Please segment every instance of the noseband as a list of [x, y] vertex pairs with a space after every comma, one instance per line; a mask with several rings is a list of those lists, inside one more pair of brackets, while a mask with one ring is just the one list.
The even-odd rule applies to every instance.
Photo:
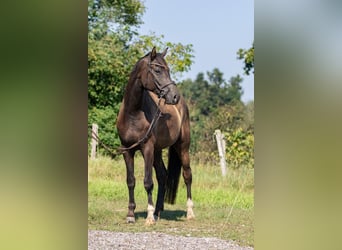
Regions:
[[149, 62], [148, 65], [148, 71], [152, 74], [154, 78], [153, 81], [156, 87], [159, 91], [159, 98], [160, 98], [166, 95], [168, 92], [165, 93], [164, 91], [166, 87], [168, 87], [170, 85], [175, 85], [177, 84], [173, 81], [172, 81], [168, 83], [163, 86], [159, 83], [158, 78], [155, 73], [152, 69], [152, 65], [158, 66], [164, 68], [166, 71], [166, 67], [164, 65], [157, 63], [153, 63]]

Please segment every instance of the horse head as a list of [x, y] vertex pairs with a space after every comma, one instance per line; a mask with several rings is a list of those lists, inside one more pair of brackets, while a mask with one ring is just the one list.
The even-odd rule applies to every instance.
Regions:
[[167, 52], [167, 48], [161, 53], [157, 53], [155, 46], [151, 52], [147, 54], [144, 58], [144, 66], [146, 74], [142, 75], [140, 79], [144, 88], [157, 94], [160, 98], [164, 98], [166, 104], [170, 104], [174, 105], [177, 104], [180, 98], [180, 94], [177, 87], [175, 83], [171, 78], [169, 68], [164, 58]]

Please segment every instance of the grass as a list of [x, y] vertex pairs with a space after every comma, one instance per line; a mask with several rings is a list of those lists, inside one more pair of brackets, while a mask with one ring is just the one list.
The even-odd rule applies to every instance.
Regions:
[[[126, 218], [128, 199], [128, 192], [126, 184], [126, 173], [124, 161], [101, 157], [95, 160], [89, 160], [88, 167], [88, 229], [94, 229], [127, 232], [144, 232], [155, 231], [178, 235], [204, 237], [215, 237], [227, 240], [233, 240], [241, 245], [254, 246], [254, 170], [241, 167], [237, 170], [228, 169], [228, 175], [222, 178], [219, 166], [210, 166], [199, 164], [192, 164], [193, 179], [192, 192], [194, 206], [195, 220], [186, 221], [186, 187], [181, 180], [175, 205], [165, 204], [165, 210], [161, 215], [161, 219], [154, 225], [149, 227], [145, 226], [145, 222], [147, 203], [147, 196], [143, 184], [143, 159], [139, 155], [135, 160], [135, 174], [136, 180], [135, 197], [137, 206], [135, 212], [136, 224], [126, 224]], [[153, 193], [154, 202], [156, 200], [157, 182], [153, 176], [155, 185]]]

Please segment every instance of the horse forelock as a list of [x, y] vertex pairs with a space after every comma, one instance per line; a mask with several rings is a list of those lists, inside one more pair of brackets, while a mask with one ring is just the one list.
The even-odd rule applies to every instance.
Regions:
[[[148, 68], [147, 67], [150, 59], [149, 57], [151, 53], [152, 52], [149, 52], [138, 60], [136, 64], [135, 64], [133, 69], [131, 73], [131, 76], [136, 76], [140, 71], [145, 69], [144, 67]], [[161, 53], [157, 53], [157, 55], [155, 59], [153, 60], [155, 61], [159, 64], [164, 65], [168, 70], [168, 66], [166, 62]]]

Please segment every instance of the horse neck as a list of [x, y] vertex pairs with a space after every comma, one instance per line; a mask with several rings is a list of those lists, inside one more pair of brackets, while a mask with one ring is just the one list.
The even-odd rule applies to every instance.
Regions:
[[124, 98], [125, 106], [124, 104], [125, 110], [126, 112], [131, 113], [137, 112], [137, 111], [141, 109], [142, 102], [143, 90], [139, 81], [136, 77], [130, 77], [125, 93]]

